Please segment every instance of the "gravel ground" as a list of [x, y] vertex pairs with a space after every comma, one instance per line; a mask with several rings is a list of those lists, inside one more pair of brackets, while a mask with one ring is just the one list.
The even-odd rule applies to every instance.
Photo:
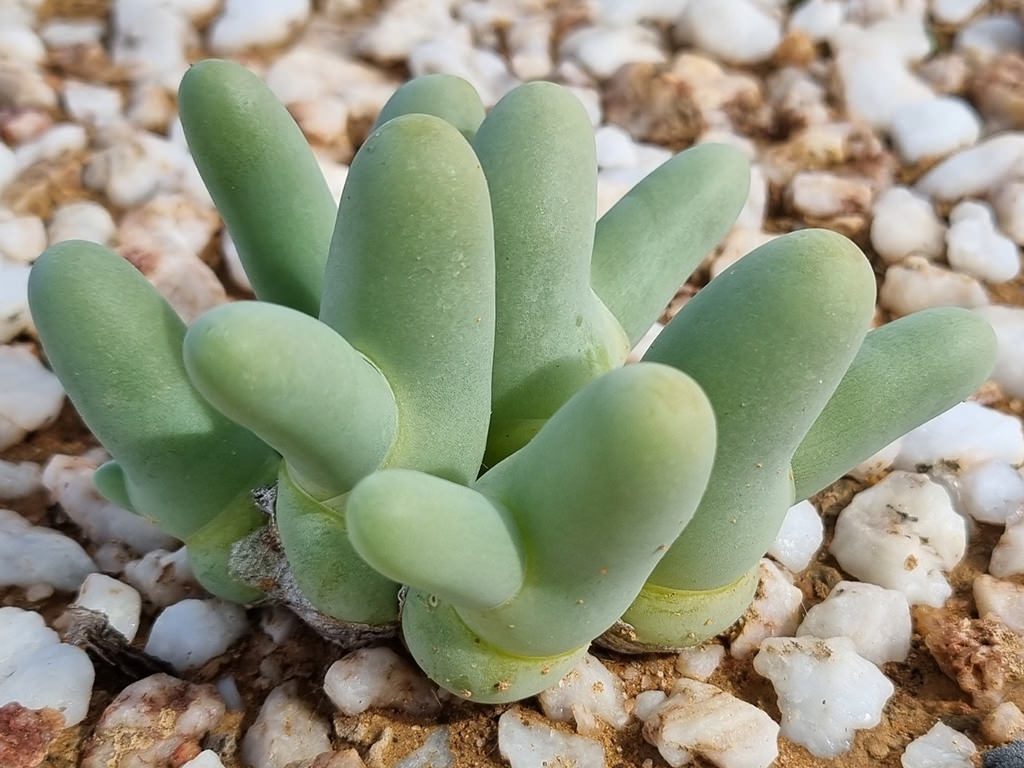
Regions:
[[[0, 766], [354, 768], [470, 766], [650, 768], [687, 763], [739, 768], [837, 766], [959, 766], [984, 765], [1021, 766], [1024, 696], [1024, 284], [1019, 276], [1024, 238], [1024, 9], [1017, 0], [593, 0], [589, 2], [412, 0], [169, 0], [0, 0], [0, 508], [0, 661]], [[395, 645], [344, 654], [279, 607], [241, 608], [208, 598], [192, 578], [180, 543], [94, 494], [90, 476], [104, 457], [41, 359], [24, 290], [31, 262], [50, 243], [80, 237], [112, 246], [146, 275], [186, 320], [249, 291], [235, 253], [189, 156], [176, 115], [174, 91], [188, 63], [209, 55], [238, 59], [267, 80], [307, 135], [337, 197], [350, 161], [383, 103], [408, 76], [447, 71], [472, 81], [489, 107], [522, 80], [551, 79], [571, 87], [591, 114], [597, 137], [601, 212], [674, 152], [701, 141], [730, 142], [748, 155], [755, 169], [749, 201], [732, 231], [667, 309], [664, 322], [706, 282], [753, 248], [791, 229], [821, 225], [851, 237], [871, 257], [879, 283], [878, 324], [926, 307], [952, 305], [975, 309], [995, 327], [1001, 344], [996, 371], [974, 399], [898, 441], [810, 502], [795, 506], [763, 566], [757, 601], [743, 621], [715, 643], [677, 656], [631, 658], [596, 650], [554, 690], [513, 706], [469, 705], [433, 688]]]

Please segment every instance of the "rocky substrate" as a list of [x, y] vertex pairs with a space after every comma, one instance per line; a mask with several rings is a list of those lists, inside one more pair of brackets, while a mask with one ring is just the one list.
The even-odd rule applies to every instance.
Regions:
[[[689, 764], [739, 768], [1024, 766], [1024, 762], [1024, 314], [1024, 16], [1015, 0], [592, 0], [583, 3], [536, 0], [205, 0], [0, 0], [0, 603], [0, 765], [12, 768], [398, 768], [464, 766], [653, 768]], [[706, 282], [755, 247], [792, 228], [823, 225], [852, 237], [871, 257], [879, 279], [878, 323], [930, 306], [955, 305], [976, 310], [996, 328], [1001, 349], [993, 378], [976, 397], [893, 443], [824, 493], [793, 508], [762, 567], [756, 603], [726, 637], [671, 657], [629, 657], [595, 650], [568, 676], [536, 699], [498, 708], [469, 704], [435, 688], [394, 644], [347, 652], [323, 641], [284, 608], [240, 607], [210, 598], [193, 579], [181, 543], [94, 493], [90, 475], [106, 456], [78, 420], [40, 354], [27, 308], [26, 283], [31, 263], [48, 244], [79, 237], [112, 246], [151, 280], [186, 320], [249, 291], [235, 252], [192, 163], [176, 115], [174, 91], [189, 62], [208, 55], [237, 58], [266, 78], [314, 146], [330, 188], [340, 196], [348, 164], [381, 106], [406, 77], [435, 72], [457, 73], [472, 82], [489, 106], [521, 80], [548, 78], [570, 86], [591, 113], [598, 147], [600, 212], [675, 151], [705, 140], [734, 144], [754, 163], [751, 195], [735, 227], [666, 310], [665, 322]]]

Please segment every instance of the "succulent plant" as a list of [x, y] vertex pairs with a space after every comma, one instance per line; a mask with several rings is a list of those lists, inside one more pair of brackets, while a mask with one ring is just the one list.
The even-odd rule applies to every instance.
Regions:
[[[984, 322], [962, 309], [930, 310], [871, 331], [875, 278], [863, 254], [841, 236], [813, 229], [776, 238], [712, 281], [678, 312], [639, 364], [625, 365], [627, 354], [730, 225], [746, 199], [749, 172], [740, 152], [723, 145], [699, 145], [667, 161], [596, 222], [596, 160], [591, 123], [570, 92], [548, 82], [520, 85], [487, 113], [468, 83], [442, 74], [413, 80], [395, 92], [352, 162], [340, 206], [335, 208], [312, 153], [288, 114], [259, 79], [236, 64], [207, 60], [190, 69], [180, 88], [180, 113], [192, 154], [235, 242], [258, 299], [213, 308], [187, 328], [142, 276], [117, 255], [91, 243], [71, 242], [49, 248], [33, 268], [29, 300], [46, 354], [81, 415], [115, 459], [95, 474], [100, 491], [184, 539], [203, 585], [220, 596], [247, 603], [267, 587], [245, 562], [262, 530], [275, 530], [299, 595], [321, 614], [375, 636], [400, 622], [404, 641], [422, 668], [439, 684], [474, 701], [507, 701], [538, 693], [568, 671], [594, 639], [624, 650], [656, 650], [691, 645], [724, 629], [743, 613], [755, 589], [755, 570], [790, 505], [822, 488], [892, 439], [962, 399], [982, 381], [994, 361], [994, 335]], [[251, 492], [274, 482], [277, 487], [269, 526]]]

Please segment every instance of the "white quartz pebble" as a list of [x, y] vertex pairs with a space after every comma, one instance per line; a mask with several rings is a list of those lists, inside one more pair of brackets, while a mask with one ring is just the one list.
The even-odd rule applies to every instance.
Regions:
[[789, 30], [802, 32], [816, 42], [826, 41], [844, 21], [845, 9], [842, 0], [804, 0], [795, 6], [790, 14], [787, 24]]
[[884, 282], [879, 292], [879, 304], [899, 316], [907, 315], [928, 308], [946, 306], [973, 308], [987, 305], [989, 300], [984, 288], [976, 278], [936, 266], [920, 256], [910, 256], [900, 263], [889, 267], [885, 274]]
[[663, 693], [644, 703], [638, 696], [637, 715], [644, 723], [643, 732], [645, 740], [657, 747], [667, 763], [674, 767], [691, 763], [694, 754], [721, 768], [766, 768], [773, 763], [778, 754], [777, 741], [779, 726], [762, 710], [712, 685], [681, 677], [675, 684], [669, 697], [665, 698]]
[[965, 53], [977, 60], [983, 61], [1001, 53], [1016, 52], [1024, 48], [1024, 26], [1015, 15], [1005, 14], [991, 14], [982, 16], [958, 30], [954, 43], [955, 50]]
[[48, 48], [61, 48], [78, 45], [100, 44], [106, 30], [106, 25], [103, 20], [90, 18], [77, 19], [65, 18], [57, 18], [40, 25], [40, 37]]
[[14, 701], [29, 709], [52, 708], [63, 714], [65, 727], [79, 724], [87, 714], [95, 675], [93, 666], [87, 654], [79, 648], [65, 643], [54, 643], [40, 646], [26, 654], [19, 655], [17, 668], [8, 676], [0, 681], [0, 706]]
[[209, 43], [212, 51], [219, 54], [236, 54], [253, 47], [277, 45], [284, 42], [306, 23], [312, 10], [310, 0], [227, 0], [220, 16], [214, 21], [209, 34]]
[[1003, 184], [992, 196], [992, 201], [1001, 229], [1013, 240], [1019, 245], [1024, 245], [1024, 180], [1016, 180]]
[[711, 643], [705, 645], [684, 649], [679, 652], [676, 661], [676, 670], [683, 676], [703, 682], [707, 681], [719, 666], [726, 655], [725, 647], [718, 643]]
[[139, 626], [141, 611], [141, 597], [135, 589], [124, 583], [100, 573], [91, 573], [83, 582], [74, 605], [104, 614], [110, 626], [130, 642], [134, 639]]
[[911, 645], [912, 625], [909, 603], [901, 592], [866, 583], [842, 581], [835, 585], [826, 600], [810, 608], [796, 632], [797, 637], [808, 635], [820, 638], [840, 636], [849, 638], [854, 644], [859, 655], [879, 665], [892, 661], [902, 662], [906, 660]]
[[734, 64], [749, 64], [766, 60], [772, 55], [782, 38], [781, 20], [778, 16], [769, 12], [764, 5], [748, 0], [690, 0], [677, 27], [678, 34], [698, 48], [711, 54], [715, 57]]
[[82, 757], [80, 768], [155, 768], [177, 764], [174, 755], [182, 756], [200, 753], [199, 741], [218, 724], [226, 710], [213, 685], [197, 685], [163, 674], [156, 674], [133, 683], [124, 688], [103, 712]]
[[803, 637], [799, 638], [770, 638], [764, 641], [753, 663], [758, 674], [771, 679], [782, 715], [781, 734], [804, 746], [815, 756], [831, 758], [847, 752], [851, 747], [855, 730], [874, 727], [879, 724], [884, 706], [894, 691], [894, 686], [874, 664], [858, 655], [852, 641], [843, 637], [825, 639]]
[[[28, 303], [28, 280], [31, 269], [29, 265], [16, 262], [0, 257], [0, 343], [7, 343], [32, 326]], [[21, 440], [21, 432], [12, 438], [7, 435], [13, 434], [11, 425], [4, 425], [0, 420], [0, 451]]]
[[602, 721], [617, 729], [625, 727], [629, 720], [625, 707], [625, 696], [621, 681], [614, 675], [597, 659], [587, 653], [577, 665], [554, 686], [540, 693], [538, 698], [544, 714], [550, 719], [562, 722], [575, 721], [578, 733], [593, 736], [599, 734], [601, 729], [597, 721]]
[[974, 109], [961, 99], [945, 96], [906, 104], [893, 111], [890, 128], [893, 141], [903, 161], [908, 164], [943, 158], [963, 148], [973, 145], [981, 135], [981, 121]]
[[811, 501], [804, 500], [789, 508], [774, 542], [767, 553], [793, 573], [797, 573], [806, 568], [821, 546], [824, 532], [821, 518]]
[[436, 714], [440, 707], [435, 688], [420, 671], [389, 648], [377, 647], [359, 649], [334, 662], [325, 674], [324, 689], [330, 701], [345, 715], [357, 715], [371, 708], [389, 708], [416, 715]]
[[968, 19], [980, 8], [985, 4], [985, 0], [930, 0], [931, 13], [936, 20], [944, 24], [953, 25], [959, 25]]
[[241, 746], [241, 758], [249, 768], [283, 768], [294, 761], [311, 760], [320, 754], [331, 750], [330, 727], [299, 694], [297, 684], [293, 681], [279, 686], [270, 692], [262, 705], [258, 716], [243, 738]]
[[123, 107], [123, 101], [120, 91], [115, 88], [73, 80], [66, 80], [62, 85], [62, 98], [65, 110], [75, 123], [97, 126], [111, 123], [120, 118]]
[[874, 128], [882, 130], [888, 129], [901, 108], [934, 98], [934, 94], [929, 86], [910, 70], [899, 55], [877, 47], [867, 50], [841, 50], [834, 60], [841, 85], [846, 110], [852, 115], [864, 120]]
[[187, 19], [165, 0], [117, 0], [112, 7], [112, 24], [111, 57], [114, 63], [128, 70], [134, 80], [152, 81], [169, 90], [174, 89], [188, 67], [186, 48], [196, 43], [194, 30]]
[[458, 33], [459, 27], [453, 18], [448, 0], [393, 0], [384, 7], [383, 11], [377, 14], [372, 24], [362, 32], [358, 45], [358, 51], [372, 60], [382, 63], [391, 63], [408, 58], [414, 46], [421, 42], [429, 40], [440, 40]]
[[[447, 727], [441, 726], [431, 730], [430, 734], [421, 746], [401, 759], [395, 764], [394, 768], [451, 768], [455, 763], [455, 756], [449, 748], [449, 731]], [[351, 764], [342, 763], [338, 768], [363, 768], [353, 760]]]
[[524, 710], [513, 706], [502, 714], [498, 722], [498, 746], [500, 754], [507, 760], [512, 768], [535, 768], [546, 765], [552, 766], [563, 765], [575, 768], [606, 768], [604, 750], [600, 743], [584, 736], [563, 733], [555, 730], [548, 725], [527, 716]]
[[946, 228], [936, 213], [930, 201], [906, 187], [894, 186], [885, 191], [874, 203], [870, 235], [872, 246], [887, 264], [898, 263], [909, 256], [916, 255], [931, 259], [940, 257], [945, 252], [945, 238]]
[[0, 258], [22, 263], [30, 263], [35, 260], [46, 247], [46, 231], [42, 221], [39, 217], [30, 215], [5, 217], [0, 212]]
[[1024, 478], [1018, 469], [1004, 462], [998, 461], [990, 461], [973, 465], [960, 473], [956, 486], [957, 494], [963, 508], [972, 518], [980, 522], [997, 525], [1004, 525], [1024, 507]]
[[954, 207], [950, 215], [951, 225], [946, 235], [948, 263], [956, 270], [989, 282], [998, 283], [1013, 279], [1020, 271], [1020, 257], [1017, 244], [996, 229], [993, 212], [988, 205], [975, 201], [963, 201]]
[[27, 346], [2, 345], [0, 349], [0, 451], [18, 442], [28, 433], [40, 429], [56, 419], [64, 403], [64, 391], [57, 377], [43, 366], [39, 360]]
[[998, 579], [986, 574], [981, 574], [973, 581], [973, 593], [978, 612], [980, 617], [994, 616], [1013, 631], [1024, 634], [1024, 585]]
[[917, 183], [917, 189], [936, 200], [952, 203], [964, 197], [981, 197], [1000, 186], [1002, 182], [1024, 164], [1024, 132], [1012, 132], [994, 136], [950, 156], [928, 171]]
[[973, 402], [965, 402], [955, 406], [905, 435], [900, 452], [895, 462], [897, 468], [912, 471], [927, 471], [944, 466], [957, 470], [962, 470], [972, 465], [994, 460], [1014, 465], [1024, 464], [1024, 433], [1019, 418]]
[[998, 543], [993, 550], [989, 565], [989, 573], [996, 577], [1003, 578], [1024, 574], [1024, 518], [1018, 518], [1008, 524]]
[[575, 60], [596, 78], [607, 79], [625, 64], [637, 62], [663, 62], [666, 58], [658, 35], [651, 30], [641, 26], [615, 27], [583, 27], [568, 34], [561, 43], [560, 52], [562, 56]]
[[153, 625], [145, 647], [147, 653], [169, 663], [175, 670], [182, 671], [195, 668], [224, 653], [232, 644], [246, 633], [248, 627], [244, 609], [237, 605], [217, 599], [204, 600], [186, 599], [168, 607], [159, 614]]
[[189, 566], [186, 547], [182, 547], [172, 552], [158, 549], [148, 552], [142, 559], [127, 563], [124, 568], [123, 579], [137, 589], [148, 602], [157, 607], [162, 608], [181, 601], [187, 598], [205, 594], [203, 589], [196, 580]]
[[870, 209], [874, 193], [872, 184], [867, 178], [849, 177], [823, 171], [799, 171], [793, 176], [787, 189], [787, 197], [791, 206], [795, 211], [808, 217], [822, 219]]
[[130, 129], [123, 125], [112, 125], [97, 136], [97, 148], [90, 157], [81, 176], [87, 187], [104, 192], [114, 205], [127, 208], [140, 205], [159, 192], [177, 189], [182, 184], [182, 172], [188, 159], [184, 151], [165, 137], [144, 130]]
[[180, 768], [224, 768], [223, 764], [217, 753], [211, 750], [203, 750], [194, 758], [183, 764]]
[[54, 529], [32, 525], [18, 514], [8, 510], [0, 509], [0, 586], [17, 586], [29, 589], [33, 599], [40, 599], [49, 595], [55, 590], [70, 591], [77, 590], [87, 575], [98, 570], [94, 562], [77, 542]]
[[15, 150], [15, 161], [19, 170], [23, 170], [37, 162], [56, 159], [65, 154], [82, 150], [86, 148], [89, 142], [87, 133], [83, 126], [70, 123], [58, 123], [37, 137], [18, 146]]
[[156, 549], [173, 547], [177, 540], [161, 531], [157, 525], [146, 518], [124, 509], [102, 497], [94, 487], [92, 479], [99, 462], [87, 455], [77, 456], [54, 454], [44, 468], [42, 480], [53, 501], [59, 503], [67, 516], [80, 527], [87, 538], [96, 544], [113, 542], [122, 543], [135, 552], [143, 554]]
[[945, 489], [924, 475], [898, 471], [889, 475], [879, 483], [857, 494], [837, 519], [834, 537], [829, 548], [843, 569], [858, 579], [902, 592], [911, 604], [924, 604], [940, 607], [953, 592], [944, 574], [957, 564], [965, 552], [967, 539], [965, 520], [957, 514]]
[[800, 622], [803, 592], [793, 584], [792, 577], [768, 559], [762, 559], [759, 564], [759, 584], [753, 601], [745, 613], [740, 631], [730, 644], [730, 654], [737, 659], [747, 658], [754, 653], [765, 638], [776, 636], [791, 636]]
[[635, 142], [627, 131], [616, 125], [606, 125], [596, 129], [595, 138], [598, 168], [602, 169], [615, 168], [628, 168], [637, 165], [639, 160]]
[[1004, 393], [1012, 397], [1024, 398], [1024, 308], [998, 305], [993, 305], [973, 310], [988, 322], [996, 334], [998, 346], [996, 364], [990, 378], [998, 384]]
[[901, 768], [972, 768], [974, 763], [971, 758], [976, 752], [975, 745], [966, 735], [947, 726], [941, 722], [937, 722], [927, 733], [910, 742], [901, 757]]
[[42, 474], [39, 465], [32, 461], [14, 462], [0, 460], [0, 501], [14, 500], [23, 498], [43, 489], [41, 480]]
[[993, 744], [1000, 745], [1024, 737], [1024, 714], [1017, 705], [1009, 701], [1004, 701], [984, 718], [981, 725], [981, 731], [985, 739]]
[[92, 201], [78, 201], [58, 206], [54, 211], [48, 227], [48, 240], [50, 245], [72, 239], [85, 240], [105, 245], [111, 242], [116, 231], [116, 226], [111, 215], [105, 206]]
[[21, 659], [41, 647], [57, 644], [59, 640], [58, 635], [46, 625], [42, 616], [37, 612], [10, 606], [0, 607], [0, 680], [9, 676], [21, 665]]

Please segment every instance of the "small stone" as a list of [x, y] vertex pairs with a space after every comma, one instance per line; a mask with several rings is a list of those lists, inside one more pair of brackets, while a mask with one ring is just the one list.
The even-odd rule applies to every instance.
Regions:
[[781, 21], [778, 17], [767, 12], [764, 6], [748, 0], [690, 0], [676, 29], [677, 34], [697, 47], [724, 61], [736, 64], [753, 64], [770, 58], [782, 39]]
[[971, 758], [977, 751], [975, 746], [966, 735], [947, 726], [939, 721], [927, 733], [908, 744], [901, 758], [902, 768], [972, 768], [973, 764]]
[[141, 611], [141, 596], [134, 588], [108, 576], [98, 573], [92, 573], [87, 576], [79, 590], [78, 596], [73, 605], [101, 613], [106, 617], [110, 627], [118, 632], [130, 643], [134, 638], [139, 626]]
[[108, 124], [120, 118], [123, 108], [123, 100], [121, 94], [117, 89], [68, 79], [62, 85], [62, 100], [65, 111], [74, 122], [96, 126]]
[[439, 727], [433, 729], [422, 746], [397, 762], [394, 768], [451, 768], [455, 762], [455, 756], [451, 751], [448, 744], [449, 738], [449, 731], [447, 727]]
[[112, 5], [112, 20], [113, 32], [110, 57], [113, 63], [129, 72], [133, 80], [154, 82], [168, 91], [174, 91], [188, 67], [186, 49], [195, 43], [195, 32], [188, 20], [168, 3], [161, 0], [117, 0]]
[[897, 55], [876, 49], [869, 51], [840, 51], [835, 60], [847, 112], [864, 120], [875, 129], [886, 130], [891, 126], [896, 116], [903, 107], [932, 99], [935, 95], [926, 83], [909, 70], [905, 62]]
[[998, 543], [993, 550], [989, 565], [989, 573], [999, 578], [1004, 578], [1024, 574], [1024, 518], [1018, 518], [1008, 524]]
[[285, 42], [297, 32], [307, 21], [312, 10], [310, 0], [227, 0], [222, 14], [214, 21], [209, 34], [210, 49], [219, 55], [240, 53], [250, 48], [275, 46]]
[[223, 764], [217, 753], [211, 750], [203, 750], [194, 758], [181, 765], [180, 768], [224, 768]]
[[823, 171], [801, 171], [793, 177], [787, 191], [790, 204], [797, 213], [813, 219], [824, 219], [851, 214], [862, 214], [870, 210], [874, 195], [873, 187], [867, 180], [851, 177], [846, 177]]
[[57, 739], [64, 727], [64, 717], [57, 711], [49, 708], [39, 709], [29, 709], [17, 703], [10, 703], [0, 707], [0, 763], [7, 768], [35, 768], [43, 763], [50, 746]]
[[293, 681], [277, 687], [266, 698], [255, 721], [243, 738], [241, 748], [241, 758], [249, 768], [283, 768], [294, 761], [312, 759], [331, 749], [329, 724], [299, 697], [297, 683]]
[[128, 130], [122, 124], [106, 128], [97, 138], [98, 149], [91, 156], [84, 169], [82, 179], [86, 186], [104, 193], [115, 206], [129, 208], [139, 205], [161, 191], [172, 191], [181, 185], [181, 169], [186, 159], [182, 150], [165, 137], [137, 129]]
[[1024, 56], [1016, 51], [998, 56], [978, 69], [971, 83], [971, 93], [980, 110], [994, 126], [1024, 128]]
[[994, 460], [1018, 466], [1024, 463], [1024, 433], [1019, 418], [973, 402], [966, 402], [957, 405], [908, 433], [904, 438], [900, 453], [895, 463], [896, 468], [917, 471], [929, 471], [933, 468], [947, 468], [955, 472], [980, 463]]
[[985, 0], [930, 0], [931, 12], [935, 20], [943, 24], [954, 25], [959, 25], [966, 21], [985, 4]]
[[1006, 690], [1014, 679], [1020, 679], [1020, 659], [1024, 649], [1024, 641], [998, 620], [958, 618], [939, 611], [936, 615], [918, 613], [918, 629], [924, 637], [925, 645], [941, 670], [958, 684], [962, 691], [971, 696], [974, 706], [986, 710], [993, 708], [1005, 698]]
[[849, 638], [853, 642], [858, 654], [879, 666], [890, 661], [904, 662], [910, 651], [912, 631], [910, 608], [906, 598], [901, 592], [862, 582], [842, 581], [835, 585], [826, 600], [810, 608], [796, 632], [797, 636], [811, 636], [822, 638], [841, 636]]
[[21, 499], [31, 495], [43, 489], [41, 478], [42, 474], [39, 465], [31, 461], [15, 462], [0, 460], [0, 501], [7, 501]]
[[593, 76], [602, 80], [610, 78], [619, 68], [627, 64], [664, 62], [666, 58], [658, 35], [651, 30], [641, 26], [613, 27], [585, 27], [574, 31], [565, 37], [560, 47], [560, 56], [575, 59]]
[[0, 212], [0, 258], [25, 264], [33, 262], [46, 247], [46, 232], [42, 220], [38, 217], [29, 215], [6, 218]]
[[956, 488], [958, 498], [963, 508], [971, 517], [979, 522], [997, 525], [1005, 525], [1024, 508], [1024, 478], [1018, 469], [1009, 464], [999, 461], [989, 461], [973, 465], [960, 473]]
[[[17, 263], [0, 258], [0, 343], [7, 343], [32, 326], [27, 297], [28, 278], [31, 270], [30, 265]], [[25, 433], [10, 422], [6, 421], [0, 415], [0, 450], [19, 442]]]
[[990, 378], [997, 383], [1004, 393], [1012, 397], [1024, 398], [1024, 308], [994, 305], [976, 309], [975, 312], [988, 322], [995, 332], [998, 346], [996, 364]]
[[998, 748], [990, 750], [983, 754], [982, 764], [982, 768], [1018, 768], [1024, 761], [1024, 740], [1017, 740]]
[[638, 696], [637, 716], [644, 722], [643, 733], [645, 740], [657, 747], [667, 763], [674, 767], [691, 763], [694, 754], [721, 768], [767, 768], [778, 756], [777, 739], [779, 727], [766, 713], [715, 686], [682, 677], [674, 684], [671, 695], [652, 707], [642, 706]]
[[246, 633], [248, 625], [244, 609], [237, 605], [216, 599], [205, 600], [187, 599], [169, 606], [160, 613], [154, 623], [145, 647], [146, 653], [167, 662], [178, 672], [196, 668], [226, 652], [229, 647]]
[[630, 720], [625, 708], [625, 696], [621, 681], [615, 676], [595, 657], [587, 653], [575, 668], [567, 674], [554, 686], [539, 694], [539, 701], [544, 714], [550, 719], [562, 722], [575, 721], [577, 732], [589, 736], [597, 736], [601, 731], [598, 719], [620, 731]]
[[394, 0], [385, 7], [364, 32], [357, 45], [358, 52], [379, 63], [393, 63], [407, 59], [415, 44], [428, 40], [444, 39], [456, 33], [457, 27], [446, 0]]
[[362, 713], [371, 708], [388, 708], [419, 716], [431, 715], [439, 711], [440, 705], [433, 685], [415, 668], [387, 647], [358, 649], [330, 665], [325, 677], [324, 689], [329, 699], [343, 714], [351, 716]]
[[1009, 14], [992, 14], [980, 17], [958, 30], [954, 40], [954, 48], [964, 53], [980, 62], [984, 62], [1002, 53], [1024, 50], [1024, 26], [1018, 18]]
[[25, 25], [14, 23], [4, 23], [0, 28], [0, 48], [4, 53], [5, 58], [13, 59], [33, 65], [39, 65], [43, 63], [46, 57], [46, 49], [43, 43], [33, 30]]
[[991, 137], [969, 148], [958, 151], [928, 171], [917, 183], [917, 189], [935, 200], [946, 202], [955, 202], [966, 197], [983, 197], [1000, 186], [1019, 168], [1024, 168], [1024, 132], [1009, 132]]
[[157, 674], [138, 681], [125, 688], [104, 711], [84, 752], [79, 768], [148, 768], [170, 765], [175, 755], [187, 755], [190, 759], [201, 753], [200, 740], [216, 727], [226, 711], [213, 686], [192, 684], [164, 674]]
[[824, 42], [834, 33], [843, 22], [846, 13], [841, 0], [806, 0], [793, 8], [788, 20], [788, 29], [803, 32], [816, 42]]
[[778, 705], [782, 714], [781, 735], [806, 747], [816, 757], [832, 758], [847, 752], [851, 747], [855, 730], [874, 727], [880, 723], [883, 708], [894, 691], [894, 686], [871, 662], [859, 656], [852, 641], [843, 637], [824, 639], [805, 637], [801, 638], [770, 638], [764, 641], [753, 663], [756, 672], [770, 679], [778, 697]]
[[140, 560], [127, 563], [124, 568], [124, 580], [138, 590], [149, 603], [160, 609], [190, 598], [206, 594], [189, 569], [186, 547], [182, 547], [173, 552], [158, 549], [149, 552]]
[[15, 586], [29, 589], [37, 600], [50, 596], [54, 590], [76, 591], [89, 574], [97, 571], [97, 566], [77, 542], [54, 529], [31, 525], [17, 513], [0, 508], [0, 586]]
[[73, 456], [54, 454], [44, 468], [42, 481], [53, 501], [61, 505], [64, 512], [82, 531], [91, 542], [101, 545], [112, 542], [122, 543], [135, 552], [142, 554], [155, 549], [173, 547], [177, 540], [162, 531], [154, 522], [120, 507], [102, 497], [95, 488], [92, 479], [99, 462], [89, 455]]
[[601, 744], [584, 736], [562, 733], [539, 721], [528, 716], [525, 711], [517, 707], [512, 707], [501, 715], [498, 722], [498, 746], [501, 756], [509, 761], [511, 768], [536, 768], [543, 765], [564, 765], [576, 768], [602, 768], [606, 765], [604, 751]]
[[48, 48], [63, 48], [77, 46], [100, 45], [106, 30], [105, 20], [85, 18], [81, 19], [59, 18], [47, 22], [40, 27], [40, 37]]
[[909, 256], [903, 262], [888, 267], [879, 295], [879, 304], [897, 316], [903, 316], [928, 308], [946, 306], [957, 306], [967, 308], [983, 307], [990, 302], [984, 288], [976, 278], [949, 270], [932, 264], [925, 258], [918, 256]]
[[975, 578], [973, 585], [973, 593], [979, 616], [983, 618], [995, 617], [1012, 630], [1024, 635], [1024, 586], [1007, 581], [1002, 581], [986, 574], [981, 574]]
[[902, 592], [910, 603], [941, 606], [953, 592], [945, 576], [964, 556], [967, 540], [965, 520], [957, 514], [945, 489], [924, 475], [898, 471], [891, 474], [876, 485], [857, 494], [839, 514], [830, 550], [844, 570], [858, 579]]
[[937, 93], [951, 95], [962, 94], [967, 88], [971, 72], [971, 67], [965, 55], [955, 52], [948, 52], [934, 55], [920, 65], [917, 72]]
[[918, 195], [907, 187], [895, 186], [882, 193], [874, 204], [870, 235], [872, 245], [878, 254], [889, 264], [900, 262], [910, 256], [916, 255], [931, 259], [939, 258], [944, 254], [946, 228], [927, 199]]
[[981, 134], [981, 121], [973, 109], [963, 99], [941, 96], [932, 99], [912, 102], [896, 109], [892, 115], [890, 130], [895, 145], [903, 161], [908, 164], [943, 158], [963, 148], [973, 146]]
[[112, 240], [116, 231], [116, 226], [110, 213], [103, 205], [90, 201], [79, 201], [58, 206], [54, 211], [48, 227], [48, 241], [50, 245], [73, 239], [90, 241], [107, 246]]
[[86, 718], [95, 675], [92, 663], [84, 651], [74, 646], [63, 643], [54, 643], [42, 646], [18, 656], [18, 667], [9, 675], [0, 681], [0, 707], [13, 702], [34, 710], [49, 709], [54, 710], [63, 716], [65, 728], [76, 725]]
[[948, 263], [956, 270], [992, 283], [1004, 282], [1013, 279], [1020, 271], [1020, 257], [1017, 244], [997, 230], [992, 210], [986, 204], [974, 201], [962, 201], [950, 213], [951, 226], [946, 235]]
[[1001, 186], [994, 194], [992, 198], [992, 203], [998, 219], [1000, 228], [1015, 242], [1019, 245], [1024, 245], [1024, 181], [1011, 181]]
[[693, 98], [691, 89], [685, 80], [668, 68], [649, 63], [626, 65], [617, 72], [605, 86], [605, 109], [608, 122], [622, 127], [635, 139], [677, 147], [687, 146], [701, 134], [705, 127], [704, 120]]
[[56, 420], [64, 401], [64, 391], [58, 379], [39, 362], [38, 358], [25, 346], [0, 345], [0, 451], [19, 442], [29, 433], [42, 428]]
[[792, 577], [769, 560], [761, 559], [759, 566], [759, 584], [753, 600], [743, 617], [740, 631], [730, 644], [730, 653], [734, 658], [743, 659], [752, 656], [765, 638], [792, 635], [800, 622], [803, 594], [801, 590], [793, 584]]
[[197, 254], [177, 240], [166, 238], [158, 238], [147, 245], [139, 246], [130, 245], [119, 248], [119, 252], [143, 274], [174, 309], [187, 325], [206, 311], [227, 301], [226, 291], [214, 272]]
[[984, 739], [993, 744], [1003, 744], [1024, 737], [1024, 714], [1014, 702], [1002, 702], [982, 720], [980, 730]]

